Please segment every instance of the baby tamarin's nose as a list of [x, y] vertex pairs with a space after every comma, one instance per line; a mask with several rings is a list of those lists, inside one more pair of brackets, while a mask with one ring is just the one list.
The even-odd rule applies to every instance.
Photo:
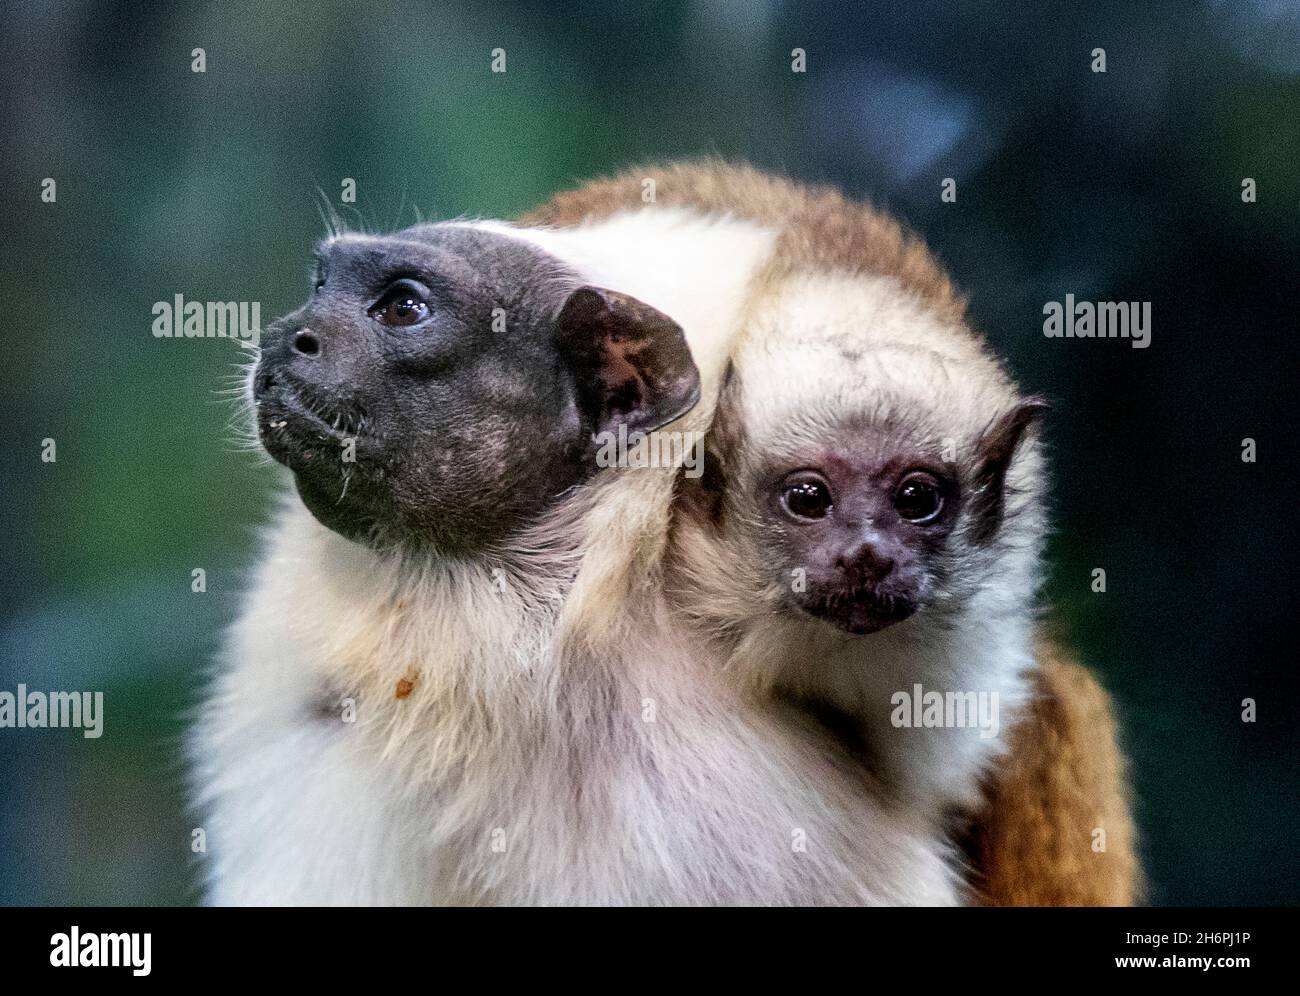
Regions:
[[895, 560], [880, 548], [876, 542], [868, 540], [844, 551], [837, 559], [837, 566], [848, 578], [857, 583], [878, 584], [889, 576], [895, 565]]

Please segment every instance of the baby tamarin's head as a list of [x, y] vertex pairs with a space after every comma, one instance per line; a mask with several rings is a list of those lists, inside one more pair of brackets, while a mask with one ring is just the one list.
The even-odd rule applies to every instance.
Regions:
[[302, 307], [267, 327], [252, 383], [259, 435], [270, 455], [290, 469], [306, 507], [326, 526], [350, 538], [378, 545], [413, 545], [456, 556], [471, 556], [539, 519], [566, 490], [593, 474], [596, 433], [652, 430], [686, 412], [698, 398], [699, 378], [680, 328], [665, 315], [623, 294], [586, 285], [569, 266], [518, 238], [466, 224], [419, 225], [390, 236], [345, 235], [328, 240], [317, 252], [311, 296]]
[[[795, 296], [788, 315], [777, 301], [759, 319], [777, 332], [759, 330], [735, 358], [709, 441], [705, 475], [699, 485], [683, 481], [701, 555], [737, 565], [705, 587], [734, 587], [729, 604], [738, 614], [747, 600], [756, 614], [791, 610], [857, 636], [879, 631], [916, 615], [959, 606], [964, 598], [992, 584], [1031, 588], [1042, 527], [1039, 457], [1027, 434], [1046, 406], [1037, 399], [1024, 399], [971, 335], [957, 328], [943, 328], [904, 298], [893, 299], [882, 289], [884, 303], [854, 324], [850, 300], [835, 303], [851, 313], [832, 315], [809, 295]], [[683, 554], [700, 581], [711, 573], [686, 550]], [[819, 322], [823, 326], [802, 335], [799, 323]]]

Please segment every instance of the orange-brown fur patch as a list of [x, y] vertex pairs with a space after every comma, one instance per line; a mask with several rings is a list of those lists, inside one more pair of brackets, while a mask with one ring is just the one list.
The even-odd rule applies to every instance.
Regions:
[[530, 225], [572, 226], [609, 216], [620, 210], [645, 207], [646, 181], [653, 181], [655, 206], [689, 208], [708, 214], [727, 214], [777, 229], [779, 233], [769, 270], [777, 276], [816, 268], [893, 276], [946, 319], [960, 322], [965, 310], [964, 301], [921, 239], [904, 229], [896, 220], [864, 203], [851, 201], [832, 188], [805, 186], [746, 167], [708, 160], [632, 169], [610, 179], [593, 181], [575, 190], [563, 192], [520, 219]]
[[[1054, 647], [1043, 644], [1031, 707], [1012, 733], [1012, 748], [988, 790], [988, 805], [978, 820], [969, 846], [978, 871], [974, 883], [980, 904], [1002, 906], [1128, 906], [1142, 900], [1143, 882], [1136, 851], [1136, 835], [1130, 812], [1125, 759], [1120, 749], [1109, 697], [1090, 673]], [[1094, 830], [1105, 830], [1105, 851], [1094, 851]]]

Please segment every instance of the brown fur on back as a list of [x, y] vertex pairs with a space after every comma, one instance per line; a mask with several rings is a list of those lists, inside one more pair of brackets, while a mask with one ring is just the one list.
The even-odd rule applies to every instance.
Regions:
[[[988, 792], [988, 805], [978, 821], [968, 846], [978, 871], [974, 883], [980, 904], [1000, 906], [1126, 906], [1141, 901], [1142, 879], [1136, 852], [1136, 836], [1130, 813], [1125, 760], [1120, 750], [1109, 697], [1090, 673], [1051, 645], [1043, 645], [1032, 706], [1014, 730], [1011, 749]], [[1093, 851], [1093, 835], [1096, 828], [1105, 830], [1105, 852]]]
[[704, 213], [729, 214], [777, 229], [779, 233], [770, 269], [779, 275], [815, 268], [893, 276], [941, 315], [955, 323], [963, 318], [965, 303], [924, 243], [893, 219], [863, 203], [850, 201], [831, 187], [808, 187], [746, 167], [707, 160], [631, 169], [613, 178], [593, 181], [577, 189], [559, 194], [521, 219], [525, 224], [571, 226], [610, 215], [620, 210], [641, 208], [645, 180], [654, 181], [655, 204], [664, 207], [688, 207]]

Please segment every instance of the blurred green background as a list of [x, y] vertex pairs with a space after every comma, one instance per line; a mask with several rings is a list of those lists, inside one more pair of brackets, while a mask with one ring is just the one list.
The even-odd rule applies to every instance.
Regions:
[[[1049, 596], [1056, 621], [1120, 701], [1155, 903], [1294, 903], [1298, 897], [1296, 826], [1296, 294], [1300, 287], [1300, 6], [1264, 0], [1154, 4], [787, 4], [761, 0], [697, 3], [188, 4], [28, 3], [4, 4], [0, 70], [4, 154], [4, 442], [0, 688], [104, 690], [105, 735], [89, 741], [74, 730], [0, 730], [0, 901], [7, 903], [181, 903], [195, 900], [180, 748], [205, 669], [235, 609], [278, 476], [231, 441], [232, 404], [220, 398], [240, 356], [231, 340], [157, 340], [149, 333], [155, 300], [260, 300], [263, 324], [305, 299], [309, 250], [322, 233], [320, 196], [337, 203], [343, 177], [357, 180], [359, 216], [339, 205], [344, 220], [380, 228], [455, 215], [510, 216], [583, 179], [644, 160], [718, 153], [871, 197], [912, 222], [971, 294], [973, 316], [1029, 388], [1050, 395], [1056, 514]], [[1153, 345], [1043, 338], [1042, 305], [1070, 292], [1080, 299], [1152, 301]], [[957, 179], [958, 203], [940, 203], [941, 178]], [[1258, 204], [1241, 202], [1242, 177], [1258, 180]], [[207, 569], [208, 593], [190, 592], [192, 568]], [[807, 50], [808, 72], [790, 72], [791, 48]], [[1241, 722], [1241, 699], [1257, 699], [1259, 722]], [[490, 51], [507, 50], [507, 73], [489, 72]], [[57, 179], [57, 203], [40, 202], [42, 178]], [[1258, 463], [1241, 462], [1242, 438], [1257, 439]], [[1107, 73], [1089, 71], [1093, 48], [1106, 48]], [[1107, 593], [1090, 591], [1092, 568], [1107, 570]], [[40, 462], [44, 438], [57, 440], [57, 464]], [[194, 47], [206, 49], [207, 73], [190, 72]]]

